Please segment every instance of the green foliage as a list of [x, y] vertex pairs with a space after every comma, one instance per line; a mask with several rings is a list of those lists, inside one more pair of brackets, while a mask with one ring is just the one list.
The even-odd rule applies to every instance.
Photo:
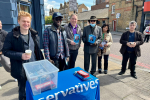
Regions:
[[52, 24], [53, 23], [51, 14], [50, 16], [45, 16], [45, 24]]

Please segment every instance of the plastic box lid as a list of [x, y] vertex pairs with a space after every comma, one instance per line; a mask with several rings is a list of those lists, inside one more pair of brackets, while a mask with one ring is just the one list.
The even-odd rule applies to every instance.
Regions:
[[27, 63], [24, 63], [23, 66], [25, 70], [27, 77], [28, 78], [32, 78], [37, 77], [48, 74], [52, 73], [57, 72], [60, 70], [52, 64], [52, 63], [45, 59], [45, 60], [36, 61]]

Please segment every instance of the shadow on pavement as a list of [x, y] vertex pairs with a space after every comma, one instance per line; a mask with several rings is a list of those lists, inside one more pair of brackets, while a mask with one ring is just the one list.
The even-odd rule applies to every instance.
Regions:
[[1, 84], [1, 86], [3, 86], [11, 82], [16, 82], [13, 80], [7, 80], [7, 81]]
[[[110, 85], [110, 84], [114, 83], [121, 82], [120, 79], [124, 79], [132, 76], [128, 75], [118, 75], [118, 73], [114, 74], [102, 74], [104, 73], [101, 74], [100, 75], [101, 76], [97, 76], [97, 78], [98, 78], [100, 82], [100, 86]], [[99, 75], [99, 74], [97, 74], [95, 75]]]
[[[8, 96], [16, 94], [18, 94], [18, 87], [17, 87], [10, 89], [10, 90], [3, 93], [2, 96]], [[16, 100], [15, 98], [14, 100]]]

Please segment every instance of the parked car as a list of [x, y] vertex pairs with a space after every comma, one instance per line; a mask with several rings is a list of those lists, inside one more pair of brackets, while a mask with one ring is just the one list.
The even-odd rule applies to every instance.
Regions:
[[45, 25], [45, 30], [47, 27], [51, 27], [51, 25]]

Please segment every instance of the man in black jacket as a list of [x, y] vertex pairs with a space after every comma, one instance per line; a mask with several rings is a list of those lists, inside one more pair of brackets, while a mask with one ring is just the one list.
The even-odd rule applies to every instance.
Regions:
[[[32, 18], [30, 14], [26, 12], [22, 11], [18, 14], [18, 22], [20, 26], [16, 27], [7, 35], [4, 44], [3, 49], [2, 51], [4, 55], [10, 58], [11, 66], [11, 73], [12, 77], [16, 78], [18, 80], [19, 92], [19, 100], [26, 100], [25, 89], [26, 81], [26, 77], [24, 69], [22, 64], [27, 62], [31, 62], [44, 59], [41, 50], [40, 52], [38, 37], [38, 32], [30, 28], [31, 22], [31, 18]], [[28, 50], [29, 48], [32, 52], [31, 56], [25, 53], [25, 50]]]
[[142, 56], [141, 55], [140, 46], [141, 45], [144, 43], [142, 36], [143, 35], [139, 32], [135, 31], [135, 29], [137, 25], [138, 24], [134, 21], [131, 21], [129, 25], [130, 30], [122, 34], [120, 41], [120, 42], [122, 45], [121, 49], [120, 50], [121, 54], [123, 55], [122, 66], [121, 72], [117, 73], [120, 75], [124, 74], [126, 70], [126, 67], [128, 59], [130, 58], [131, 68], [130, 67], [131, 72], [131, 76], [136, 79], [137, 79], [137, 78], [135, 70], [135, 66], [137, 58], [138, 57]]
[[67, 40], [66, 32], [62, 26], [61, 28], [61, 22], [63, 17], [62, 17], [61, 13], [57, 12], [56, 11], [53, 15], [52, 20], [53, 18], [53, 23], [51, 27], [47, 27], [44, 32], [43, 38], [44, 42], [43, 45], [44, 43], [44, 50], [45, 58], [55, 65], [60, 71], [63, 71], [65, 68], [65, 59], [67, 63], [69, 60], [69, 50]]

